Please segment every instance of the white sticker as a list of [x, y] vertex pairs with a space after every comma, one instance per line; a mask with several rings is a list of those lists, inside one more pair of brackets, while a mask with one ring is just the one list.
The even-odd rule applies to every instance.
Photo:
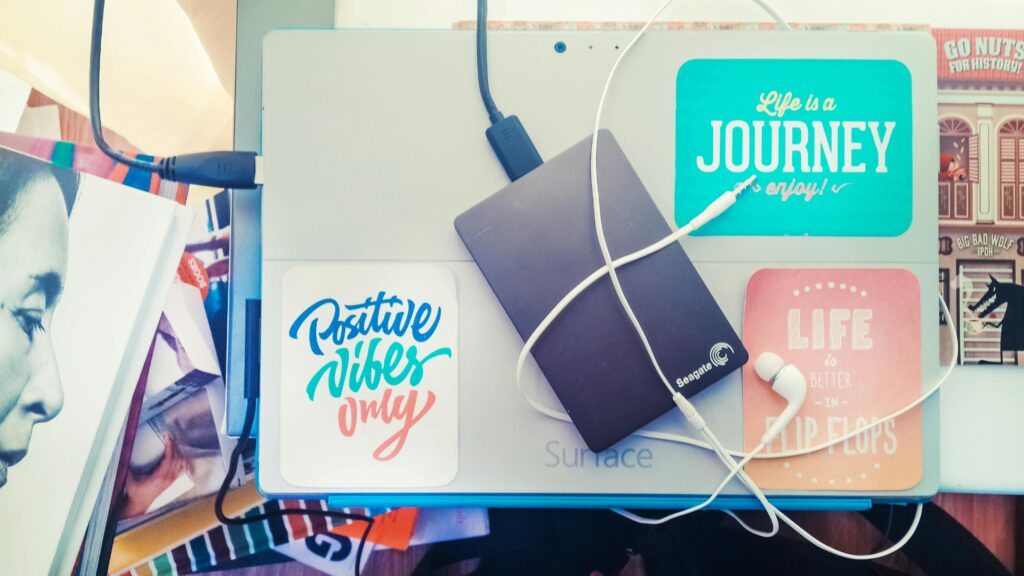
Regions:
[[440, 486], [453, 481], [458, 469], [458, 310], [454, 276], [446, 267], [430, 264], [348, 263], [298, 266], [284, 274], [282, 292], [280, 408], [281, 475], [291, 484], [306, 488], [382, 488]]

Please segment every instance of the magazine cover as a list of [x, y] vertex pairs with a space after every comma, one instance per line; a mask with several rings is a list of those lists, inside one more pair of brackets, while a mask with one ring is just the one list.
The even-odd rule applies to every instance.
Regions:
[[[1017, 365], [1024, 363], [1024, 30], [935, 29], [934, 34], [938, 50], [940, 169], [938, 176], [939, 212], [939, 289], [954, 318], [961, 345], [958, 363]], [[943, 340], [942, 358], [950, 355], [949, 343]]]
[[[130, 464], [131, 469], [118, 516], [118, 533], [216, 491], [225, 474], [235, 442], [221, 432], [225, 402], [225, 391], [222, 376], [226, 323], [227, 246], [229, 235], [229, 195], [225, 190], [197, 205], [200, 213], [191, 231], [178, 268], [177, 279], [164, 306], [154, 345], [153, 360], [146, 384], [146, 397]], [[244, 483], [251, 466], [244, 466], [232, 483], [236, 486]]]
[[191, 222], [184, 208], [95, 177], [85, 176], [0, 147], [0, 528], [5, 536], [0, 542], [5, 574], [67, 573], [75, 556], [119, 436], [164, 298]]
[[[73, 143], [0, 132], [0, 145], [47, 161], [53, 165], [104, 178], [147, 193], [163, 197], [181, 204], [186, 204], [189, 188], [187, 184], [164, 181], [157, 175], [113, 161], [96, 147]], [[101, 550], [105, 547], [109, 550], [109, 541], [103, 545], [103, 539], [113, 539], [113, 524], [108, 532], [105, 528], [108, 516], [116, 517], [120, 514], [111, 509], [111, 502], [119, 510], [122, 506], [121, 494], [127, 477], [129, 456], [136, 437], [142, 403], [149, 372], [148, 368], [143, 370], [140, 386], [133, 400], [124, 434], [121, 451], [115, 454], [100, 493], [82, 552], [83, 562], [79, 568], [85, 573], [94, 573], [97, 567], [105, 564]], [[205, 279], [205, 270], [191, 259], [183, 257], [179, 267], [178, 279], [182, 281], [174, 285], [180, 288], [185, 282], [197, 285]], [[140, 482], [133, 482], [132, 487], [143, 487], [142, 493], [152, 493], [153, 481], [143, 475]], [[193, 228], [194, 233], [201, 233], [208, 228], [199, 218]], [[201, 308], [195, 324], [206, 326], [205, 312]], [[214, 394], [218, 391], [212, 388], [207, 392]], [[164, 310], [173, 303], [170, 298]]]

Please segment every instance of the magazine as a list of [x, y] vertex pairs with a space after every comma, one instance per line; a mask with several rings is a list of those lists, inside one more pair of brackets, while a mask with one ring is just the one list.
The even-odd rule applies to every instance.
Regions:
[[4, 571], [16, 574], [70, 573], [128, 412], [128, 407], [192, 220], [192, 214], [177, 204], [128, 189], [122, 185], [55, 166], [7, 149], [0, 149], [0, 442], [0, 519], [6, 536], [0, 542]]

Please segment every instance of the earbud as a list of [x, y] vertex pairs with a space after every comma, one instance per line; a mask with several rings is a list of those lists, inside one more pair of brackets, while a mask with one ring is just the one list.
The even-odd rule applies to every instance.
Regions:
[[760, 441], [767, 446], [777, 437], [799, 411], [805, 399], [807, 386], [805, 377], [800, 370], [791, 364], [786, 364], [782, 358], [776, 354], [769, 352], [764, 352], [758, 356], [754, 364], [755, 371], [759, 377], [772, 385], [772, 389], [787, 401], [787, 406], [770, 427]]

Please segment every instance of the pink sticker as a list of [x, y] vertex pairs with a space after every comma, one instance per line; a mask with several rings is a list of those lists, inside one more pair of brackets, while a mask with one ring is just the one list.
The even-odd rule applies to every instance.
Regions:
[[[801, 370], [807, 379], [807, 397], [799, 413], [765, 452], [776, 453], [818, 446], [881, 418], [912, 402], [921, 392], [921, 330], [920, 286], [915, 275], [904, 269], [763, 269], [754, 274], [747, 286], [743, 339], [753, 359], [763, 352], [774, 352]], [[764, 488], [791, 490], [831, 490], [854, 491], [905, 490], [917, 484], [922, 477], [921, 417], [919, 408], [872, 428], [831, 447], [811, 454], [786, 459], [756, 460], [747, 466], [752, 477]], [[755, 374], [753, 360], [743, 367], [743, 404], [745, 449], [753, 449], [786, 402]]]

